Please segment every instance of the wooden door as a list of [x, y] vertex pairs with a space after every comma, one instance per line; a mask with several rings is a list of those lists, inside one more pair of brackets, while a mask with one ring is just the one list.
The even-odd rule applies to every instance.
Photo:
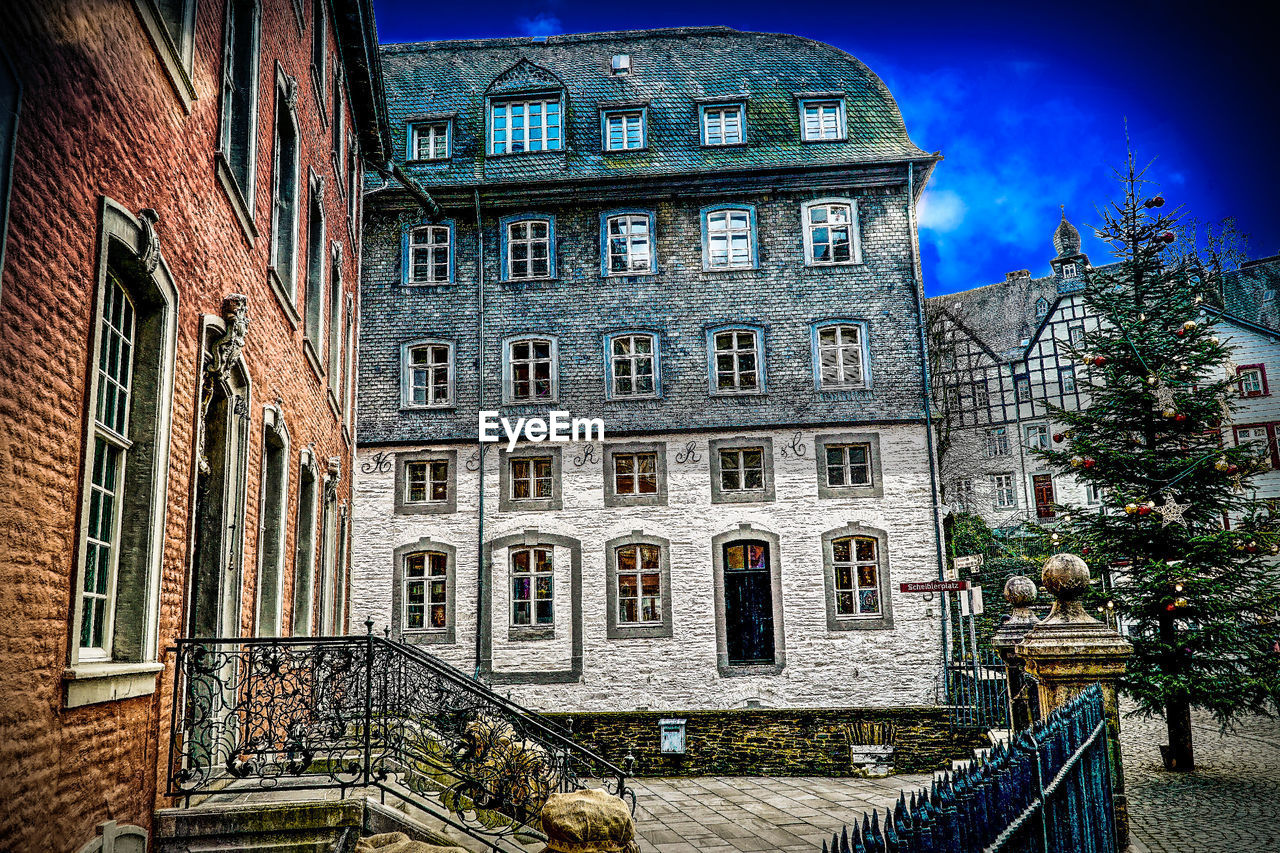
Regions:
[[724, 604], [727, 654], [729, 665], [773, 664], [775, 654], [771, 576], [768, 544], [758, 540], [740, 540], [724, 544]]
[[1051, 518], [1055, 516], [1054, 503], [1054, 494], [1052, 476], [1047, 474], [1033, 475], [1033, 485], [1037, 516], [1041, 518]]

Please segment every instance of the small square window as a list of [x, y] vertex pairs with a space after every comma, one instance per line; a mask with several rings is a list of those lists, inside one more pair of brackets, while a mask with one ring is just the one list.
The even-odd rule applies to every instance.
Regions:
[[987, 433], [986, 440], [986, 453], [987, 457], [995, 457], [1009, 454], [1009, 446], [1007, 430], [1003, 427], [990, 429]]
[[813, 440], [817, 467], [818, 496], [824, 499], [874, 497], [883, 496], [879, 438], [878, 433], [817, 434]]
[[399, 453], [395, 454], [395, 513], [399, 515], [432, 514], [452, 513], [456, 511], [456, 493], [455, 476], [457, 457], [456, 449]]
[[446, 160], [450, 158], [450, 123], [446, 121], [417, 123], [410, 125], [409, 159], [422, 161], [439, 160]]
[[1077, 274], [1077, 265], [1074, 263], [1064, 263], [1062, 266], [1062, 276], [1065, 278], [1074, 278]]
[[742, 144], [745, 140], [744, 123], [744, 105], [739, 103], [708, 106], [702, 108], [702, 141], [705, 146], [725, 146]]
[[447, 461], [432, 461], [412, 462], [406, 463], [406, 490], [405, 501], [409, 503], [442, 502], [448, 500], [449, 488], [449, 465]]
[[825, 448], [825, 463], [828, 486], [866, 486], [872, 483], [870, 448], [869, 444], [827, 444]]
[[604, 450], [604, 506], [664, 506], [667, 502], [665, 444], [661, 442], [636, 442], [621, 444], [606, 444]]
[[807, 100], [800, 102], [802, 137], [803, 141], [839, 141], [847, 138], [844, 101], [839, 99]]
[[646, 111], [642, 109], [633, 110], [611, 110], [602, 114], [603, 151], [619, 151], [640, 150], [647, 147]]
[[771, 501], [775, 500], [772, 443], [769, 438], [757, 439], [714, 439], [709, 442], [708, 449], [711, 457], [712, 503], [743, 503]]
[[403, 407], [447, 407], [452, 405], [453, 377], [452, 344], [440, 342], [416, 345], [407, 347], [402, 368], [405, 372]]
[[510, 453], [504, 449], [500, 450], [499, 473], [499, 512], [555, 511], [562, 509], [562, 492], [561, 449], [559, 445], [526, 448]]
[[656, 494], [658, 490], [657, 453], [615, 453], [613, 459], [614, 491], [616, 495], [645, 495]]
[[1256, 426], [1252, 427], [1235, 427], [1236, 444], [1241, 446], [1247, 445], [1260, 456], [1262, 466], [1264, 470], [1270, 470], [1273, 450], [1268, 428], [1264, 426]]
[[1265, 395], [1266, 391], [1265, 375], [1261, 366], [1247, 366], [1239, 368], [1237, 372], [1239, 392], [1241, 396], [1252, 397]]
[[818, 203], [805, 205], [803, 209], [807, 263], [813, 266], [833, 266], [860, 263], [855, 205], [851, 202], [835, 202], [831, 203]]

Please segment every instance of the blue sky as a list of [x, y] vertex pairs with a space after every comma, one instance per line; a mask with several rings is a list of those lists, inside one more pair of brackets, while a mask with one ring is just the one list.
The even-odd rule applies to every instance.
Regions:
[[1109, 258], [1109, 249], [1094, 238], [1087, 225], [1098, 222], [1097, 208], [1118, 196], [1112, 170], [1125, 160], [1125, 121], [1136, 152], [1169, 201], [1205, 223], [1235, 217], [1255, 257], [1280, 253], [1280, 206], [1270, 197], [1280, 172], [1280, 74], [1273, 28], [1252, 5], [1225, 0], [1209, 3], [1178, 0], [1104, 3], [1096, 0], [1046, 4], [918, 1], [908, 4], [718, 2], [659, 0], [636, 3], [565, 0], [491, 1], [480, 7], [414, 0], [374, 0], [381, 41], [388, 42], [716, 24], [747, 30], [795, 33], [832, 43], [863, 60], [890, 85], [916, 144], [944, 155], [931, 180], [919, 214], [926, 290], [937, 295], [1002, 280], [1007, 271], [1029, 267], [1034, 275], [1046, 275], [1061, 204], [1085, 237], [1084, 248], [1096, 263]]

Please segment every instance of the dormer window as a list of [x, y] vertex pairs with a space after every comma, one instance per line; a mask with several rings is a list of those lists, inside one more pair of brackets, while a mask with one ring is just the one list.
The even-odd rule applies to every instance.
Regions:
[[559, 96], [543, 96], [535, 98], [492, 101], [490, 107], [490, 153], [495, 155], [547, 151], [557, 151], [563, 148], [561, 100]]
[[744, 104], [740, 103], [705, 105], [701, 109], [703, 146], [726, 146], [743, 144], [745, 140]]
[[1048, 301], [1042, 297], [1036, 301], [1036, 320], [1042, 320], [1048, 311]]
[[409, 160], [444, 160], [450, 158], [450, 123], [445, 121], [413, 123], [410, 127], [410, 135], [408, 155]]
[[1062, 264], [1062, 278], [1074, 278], [1077, 274], [1077, 263], [1072, 262]]
[[646, 109], [642, 108], [607, 110], [602, 113], [602, 130], [603, 150], [608, 151], [642, 150], [647, 146], [646, 127]]
[[807, 99], [799, 101], [801, 126], [801, 136], [804, 141], [841, 141], [847, 139], [847, 124], [843, 99], [833, 98], [829, 99]]
[[631, 62], [629, 54], [617, 54], [612, 57], [611, 66], [611, 71], [613, 75], [618, 76], [629, 75], [631, 72]]

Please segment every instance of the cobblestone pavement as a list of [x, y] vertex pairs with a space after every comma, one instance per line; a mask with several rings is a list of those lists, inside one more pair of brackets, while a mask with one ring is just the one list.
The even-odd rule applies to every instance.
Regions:
[[896, 802], [900, 791], [928, 785], [931, 774], [903, 774], [880, 779], [793, 777], [737, 777], [647, 778], [634, 780], [637, 796], [636, 823], [641, 853], [717, 853], [779, 851], [786, 853], [820, 853], [822, 841], [874, 807], [882, 811]]
[[1171, 773], [1163, 771], [1158, 746], [1168, 741], [1163, 718], [1122, 717], [1121, 739], [1135, 848], [1141, 850], [1143, 845], [1154, 853], [1280, 853], [1280, 719], [1251, 716], [1223, 735], [1210, 715], [1193, 712], [1193, 738], [1197, 768], [1193, 773]]

